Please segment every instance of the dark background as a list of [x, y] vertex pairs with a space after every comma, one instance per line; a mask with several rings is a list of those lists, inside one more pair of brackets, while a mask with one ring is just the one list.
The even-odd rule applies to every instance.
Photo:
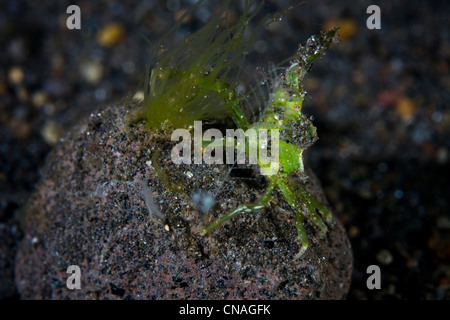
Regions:
[[[448, 178], [450, 143], [450, 72], [450, 4], [443, 1], [311, 1], [293, 7], [282, 20], [263, 32], [249, 53], [245, 74], [247, 79], [255, 79], [256, 67], [279, 62], [293, 54], [297, 46], [311, 35], [331, 26], [341, 26], [341, 41], [315, 63], [305, 83], [308, 93], [303, 112], [314, 116], [320, 140], [307, 152], [307, 163], [319, 177], [332, 207], [348, 232], [354, 252], [354, 273], [348, 299], [450, 299], [450, 227]], [[20, 298], [14, 283], [14, 255], [22, 234], [16, 215], [26, 202], [39, 178], [39, 170], [52, 147], [68, 129], [102, 104], [112, 103], [133, 95], [141, 80], [148, 60], [151, 41], [161, 36], [194, 1], [163, 1], [1, 1], [0, 9], [0, 298]], [[212, 1], [196, 11], [179, 31], [180, 37], [207, 21], [218, 2]], [[72, 3], [81, 7], [81, 30], [68, 30], [66, 9]], [[373, 264], [381, 266], [381, 290], [368, 290], [366, 268]], [[381, 8], [381, 30], [368, 30], [366, 8], [373, 3]], [[281, 12], [298, 1], [268, 1], [250, 28], [267, 13]], [[241, 1], [232, 1], [230, 17], [239, 12]]]

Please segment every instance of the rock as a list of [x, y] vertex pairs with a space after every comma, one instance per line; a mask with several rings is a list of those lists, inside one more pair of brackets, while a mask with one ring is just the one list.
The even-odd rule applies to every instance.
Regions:
[[[170, 162], [170, 151], [174, 143], [169, 141], [160, 133], [147, 130], [143, 122], [127, 127], [124, 117], [133, 105], [119, 105], [111, 107], [103, 107], [83, 124], [75, 127], [56, 146], [50, 155], [42, 172], [42, 178], [24, 210], [21, 219], [25, 234], [18, 250], [15, 267], [16, 283], [22, 299], [340, 299], [345, 297], [349, 288], [352, 269], [352, 252], [345, 231], [336, 218], [328, 226], [330, 231], [323, 236], [317, 226], [306, 219], [305, 228], [309, 236], [310, 246], [301, 259], [293, 260], [301, 248], [296, 236], [294, 216], [280, 192], [276, 191], [268, 208], [257, 212], [237, 215], [205, 236], [199, 233], [201, 226], [232, 210], [241, 204], [256, 201], [265, 189], [264, 179], [236, 179], [227, 165], [184, 165], [177, 167]], [[66, 272], [70, 265], [79, 265], [81, 273], [81, 289], [70, 290], [65, 286], [69, 276]], [[326, 203], [321, 187], [312, 175], [306, 186], [322, 203]], [[210, 201], [214, 200], [214, 207], [204, 214], [201, 209], [199, 194]], [[196, 202], [190, 199], [194, 193]]]
[[[15, 299], [17, 294], [15, 285], [14, 280], [14, 259], [17, 249], [17, 240], [20, 236], [17, 232], [17, 226], [12, 223], [8, 223], [9, 221], [6, 223], [0, 222], [0, 293], [0, 300], [9, 299]], [[3, 218], [0, 214], [0, 219]]]

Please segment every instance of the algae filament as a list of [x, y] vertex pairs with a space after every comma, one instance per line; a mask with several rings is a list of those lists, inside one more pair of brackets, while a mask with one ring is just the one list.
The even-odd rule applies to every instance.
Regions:
[[[180, 27], [187, 15], [200, 5], [201, 1], [181, 17], [177, 23], [163, 38], [153, 46], [153, 51], [157, 51], [157, 62], [150, 68], [146, 77], [144, 100], [142, 106], [133, 116], [133, 121], [145, 119], [149, 129], [186, 128], [190, 127], [195, 120], [217, 120], [227, 115], [227, 110], [231, 111], [240, 104], [243, 98], [237, 95], [235, 89], [238, 84], [246, 53], [254, 39], [255, 33], [251, 34], [249, 39], [244, 39], [247, 25], [262, 5], [262, 3], [255, 7], [254, 1], [246, 1], [242, 15], [237, 22], [232, 25], [228, 25], [227, 18], [227, 9], [229, 1], [222, 5], [218, 12], [224, 13], [213, 15], [212, 19], [196, 32], [186, 36], [185, 41], [167, 48], [163, 42], [172, 36]], [[249, 14], [251, 8], [254, 14]]]

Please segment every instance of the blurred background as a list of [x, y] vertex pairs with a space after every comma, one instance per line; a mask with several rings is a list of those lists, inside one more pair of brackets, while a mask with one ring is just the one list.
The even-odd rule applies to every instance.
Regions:
[[[306, 153], [307, 164], [318, 175], [332, 208], [347, 230], [354, 252], [354, 273], [348, 299], [450, 299], [450, 208], [449, 204], [450, 100], [450, 3], [443, 1], [302, 1], [268, 1], [250, 26], [250, 30], [267, 14], [293, 7], [283, 18], [262, 31], [248, 55], [245, 77], [252, 80], [258, 75], [257, 67], [267, 67], [268, 62], [278, 63], [294, 53], [299, 43], [305, 42], [309, 36], [334, 26], [340, 26], [340, 41], [313, 65], [305, 83], [308, 94], [304, 106], [304, 113], [313, 116], [320, 140]], [[170, 0], [164, 1], [1, 1], [0, 11], [0, 299], [20, 299], [14, 283], [14, 256], [22, 234], [16, 215], [26, 202], [39, 178], [39, 170], [50, 150], [73, 124], [85, 118], [100, 105], [118, 102], [135, 94], [145, 70], [152, 41], [161, 36], [195, 1]], [[180, 38], [209, 19], [220, 1], [208, 1], [192, 13], [179, 31]], [[68, 5], [77, 4], [81, 10], [81, 30], [69, 30], [66, 25]], [[381, 290], [369, 290], [366, 285], [368, 265], [381, 266]], [[377, 4], [381, 10], [381, 29], [368, 30], [366, 8]], [[242, 1], [232, 1], [229, 14], [232, 21], [242, 11]]]

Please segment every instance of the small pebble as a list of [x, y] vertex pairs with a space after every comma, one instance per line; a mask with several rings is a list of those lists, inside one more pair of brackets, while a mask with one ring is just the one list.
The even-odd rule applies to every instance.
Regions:
[[144, 100], [144, 92], [142, 91], [137, 91], [133, 97], [132, 99], [139, 102]]
[[448, 159], [448, 149], [446, 147], [443, 147], [439, 148], [436, 155], [437, 161], [438, 163], [442, 165], [447, 163]]
[[[174, 15], [175, 20], [179, 20], [186, 12], [188, 10], [184, 9], [180, 9], [175, 12]], [[189, 14], [184, 18], [183, 23], [187, 23], [192, 19], [192, 15], [190, 14]]]
[[338, 29], [338, 34], [341, 40], [346, 40], [351, 38], [358, 30], [358, 26], [357, 22], [353, 19], [345, 18], [347, 19], [328, 20], [330, 21], [325, 22], [324, 29], [324, 30], [328, 30], [334, 27], [340, 27], [339, 31]]
[[14, 136], [20, 139], [24, 139], [29, 138], [33, 131], [32, 128], [31, 124], [25, 121], [13, 118], [9, 120], [8, 126]]
[[404, 193], [403, 192], [403, 191], [399, 189], [395, 191], [394, 194], [395, 198], [399, 200], [402, 198], [403, 198]]
[[81, 74], [82, 76], [88, 83], [93, 84], [98, 84], [103, 76], [103, 66], [101, 62], [97, 60], [93, 60], [81, 64]]
[[432, 120], [437, 123], [441, 122], [443, 119], [443, 114], [441, 112], [437, 111], [433, 112], [432, 116]]
[[106, 89], [101, 88], [97, 88], [95, 91], [94, 95], [95, 95], [96, 100], [101, 101], [105, 100], [107, 96], [107, 94], [105, 90]]
[[125, 73], [130, 74], [134, 72], [136, 68], [135, 69], [135, 65], [133, 61], [128, 60], [121, 64], [122, 69]]
[[440, 216], [439, 216], [436, 221], [436, 227], [439, 229], [445, 229], [450, 230], [450, 218], [444, 215]]
[[389, 250], [383, 249], [379, 251], [376, 256], [377, 261], [381, 263], [381, 264], [388, 265], [392, 263], [393, 259], [393, 257]]
[[310, 77], [306, 79], [305, 80], [305, 86], [307, 89], [308, 90], [317, 90], [320, 86], [320, 79], [317, 77]]
[[384, 90], [380, 92], [377, 97], [377, 101], [382, 105], [388, 107], [393, 106], [396, 102], [398, 99], [398, 93], [394, 90]]
[[24, 86], [20, 86], [17, 91], [17, 96], [19, 100], [19, 101], [24, 102], [28, 101], [29, 97], [29, 95], [28, 91]]
[[349, 228], [348, 233], [351, 238], [355, 238], [359, 236], [360, 234], [360, 230], [358, 226], [354, 225]]
[[180, 1], [178, 0], [167, 0], [166, 5], [167, 9], [173, 12], [179, 10], [180, 6]]
[[397, 114], [401, 117], [405, 119], [411, 118], [415, 113], [416, 111], [416, 103], [411, 99], [407, 97], [403, 97], [399, 98], [395, 106]]
[[115, 45], [123, 39], [125, 35], [125, 30], [124, 26], [120, 23], [117, 23], [113, 22], [115, 23], [110, 23], [106, 25], [100, 29], [97, 35], [97, 40], [99, 44], [103, 47], [111, 47]]
[[18, 66], [15, 66], [10, 68], [8, 74], [8, 78], [11, 84], [18, 85], [22, 83], [24, 79], [24, 72], [22, 68]]
[[48, 102], [48, 95], [46, 92], [42, 91], [38, 91], [32, 94], [32, 104], [36, 107], [41, 107], [46, 103]]
[[62, 97], [70, 92], [70, 84], [68, 83], [68, 79], [62, 78], [49, 78], [44, 81], [43, 86], [43, 90], [47, 92], [50, 95], [56, 97]]
[[8, 92], [8, 87], [6, 83], [4, 82], [0, 82], [0, 95], [6, 95]]
[[48, 121], [44, 126], [41, 132], [41, 134], [43, 138], [47, 143], [51, 145], [55, 145], [58, 142], [59, 138], [62, 134], [62, 129], [60, 125], [53, 121]]

